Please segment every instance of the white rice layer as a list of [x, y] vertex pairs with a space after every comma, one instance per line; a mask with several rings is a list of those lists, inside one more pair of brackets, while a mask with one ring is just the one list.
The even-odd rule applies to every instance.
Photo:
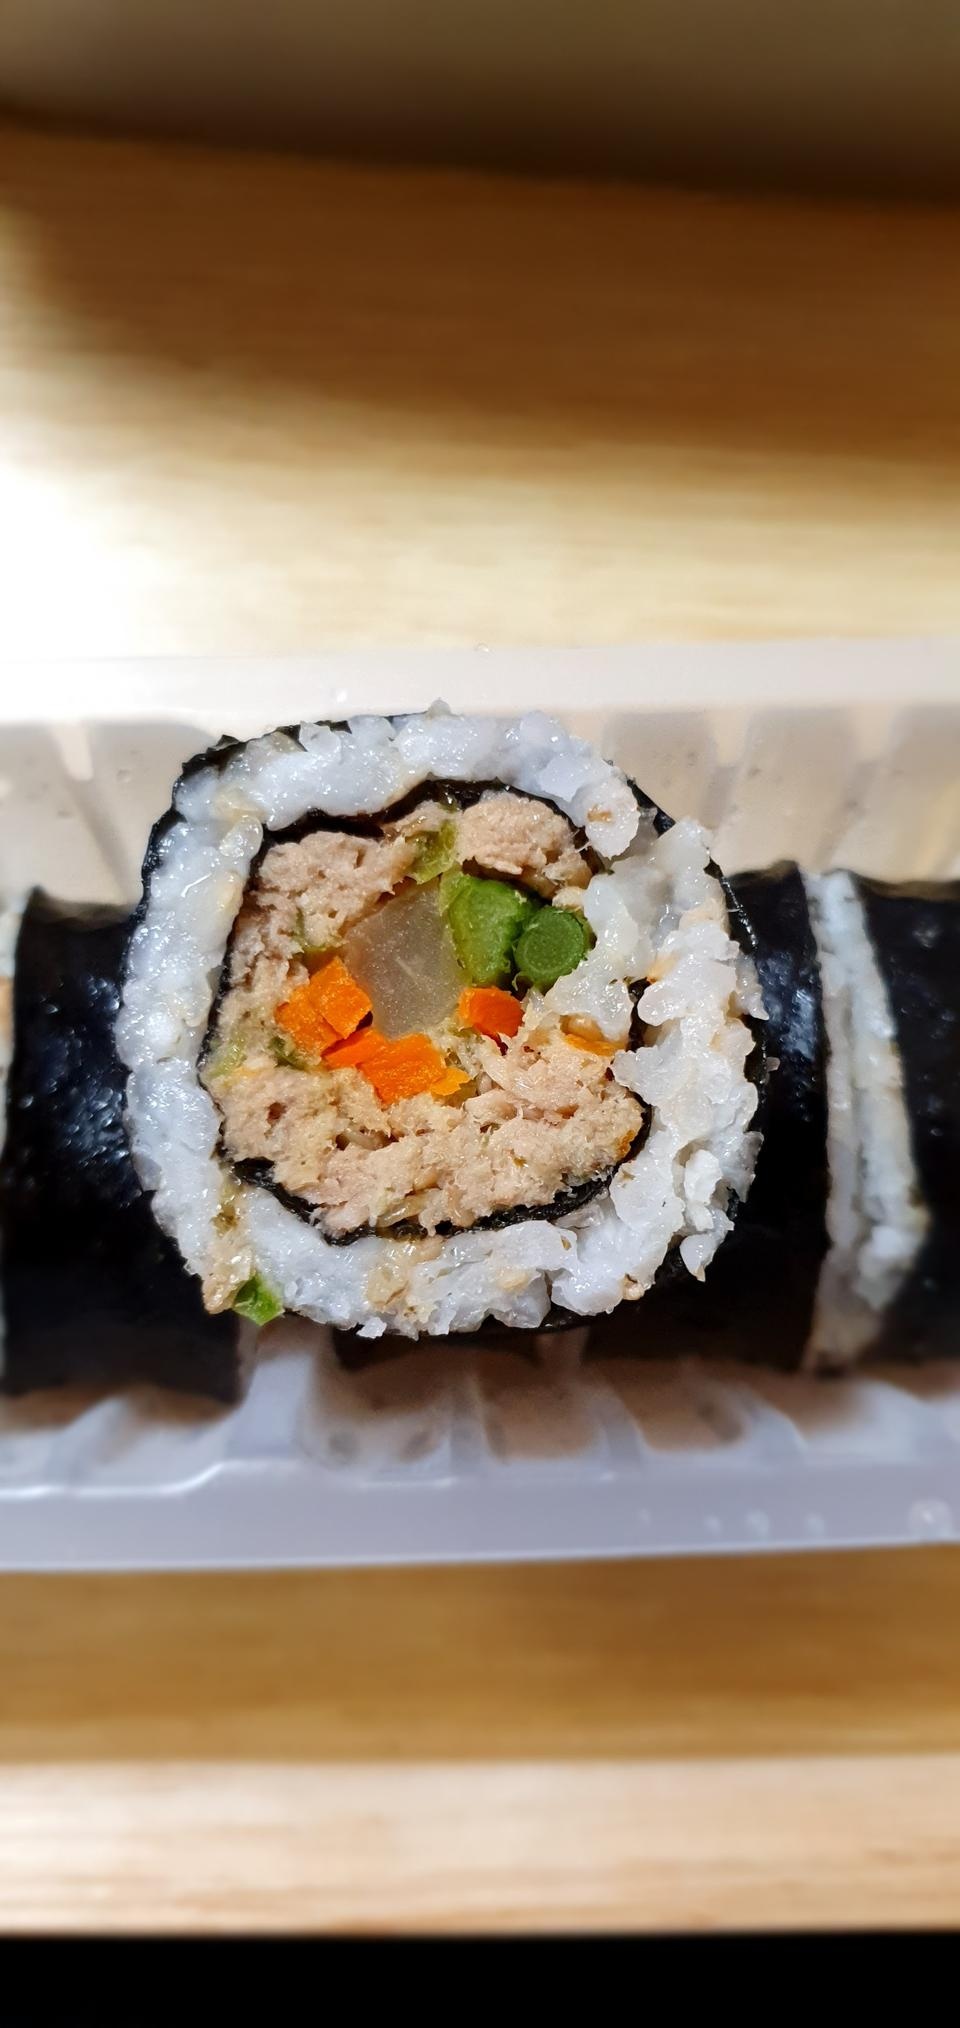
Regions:
[[[119, 1053], [129, 1069], [128, 1115], [134, 1158], [161, 1223], [204, 1284], [210, 1306], [257, 1272], [291, 1311], [374, 1336], [387, 1329], [411, 1335], [474, 1329], [489, 1315], [507, 1325], [535, 1327], [555, 1302], [586, 1317], [644, 1292], [673, 1244], [689, 1271], [700, 1276], [729, 1227], [730, 1193], [746, 1193], [760, 1138], [749, 1131], [757, 1094], [744, 1069], [753, 1042], [744, 1015], [762, 1013], [752, 966], [730, 936], [722, 887], [708, 870], [709, 840], [699, 825], [685, 820], [658, 838], [622, 773], [542, 713], [518, 719], [458, 718], [441, 709], [395, 720], [356, 719], [343, 731], [305, 724], [297, 741], [279, 732], [250, 743], [221, 767], [207, 766], [182, 784], [133, 945], [118, 1027]], [[610, 1039], [626, 1042], [632, 1010], [630, 984], [648, 979], [638, 1010], [651, 1038], [646, 1047], [618, 1051], [613, 1071], [650, 1109], [650, 1126], [643, 1148], [584, 1210], [556, 1222], [532, 1218], [504, 1228], [407, 1241], [370, 1237], [336, 1247], [260, 1187], [238, 1183], [217, 1152], [218, 1114], [195, 1071], [228, 938], [262, 836], [317, 810], [334, 817], [381, 810], [430, 779], [499, 782], [555, 802], [613, 868], [593, 876], [583, 902], [597, 941], [585, 961], [545, 995], [549, 1012], [589, 1016]]]
[[894, 1019], [854, 881], [843, 871], [807, 879], [808, 896], [818, 942], [827, 1043], [828, 1153], [830, 1184], [827, 1208], [828, 1250], [820, 1276], [806, 1361], [811, 1368], [840, 1369], [851, 1366], [872, 1347], [885, 1316], [917, 1258], [928, 1224], [915, 1165]]

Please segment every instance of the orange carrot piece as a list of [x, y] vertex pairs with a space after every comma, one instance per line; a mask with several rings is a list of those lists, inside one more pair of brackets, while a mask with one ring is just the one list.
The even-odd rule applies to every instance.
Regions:
[[442, 1055], [425, 1034], [414, 1033], [388, 1043], [362, 1066], [363, 1072], [373, 1086], [382, 1103], [386, 1105], [427, 1092], [434, 1088], [443, 1076], [446, 1068]]
[[438, 1096], [450, 1096], [469, 1080], [469, 1074], [458, 1067], [446, 1065], [440, 1053], [425, 1035], [415, 1033], [392, 1041], [371, 1025], [346, 1040], [336, 1041], [324, 1051], [324, 1064], [331, 1069], [356, 1068], [367, 1078], [384, 1104], [428, 1091]]
[[467, 988], [461, 993], [458, 1004], [459, 1017], [464, 1025], [486, 1035], [496, 1037], [512, 1037], [518, 1032], [523, 1016], [523, 1010], [516, 998], [502, 988], [494, 986]]
[[470, 1082], [469, 1073], [456, 1066], [451, 1065], [446, 1068], [437, 1082], [430, 1087], [432, 1095], [439, 1097], [451, 1096], [466, 1083]]
[[373, 1026], [368, 1026], [345, 1040], [334, 1040], [324, 1051], [324, 1063], [331, 1068], [362, 1068], [373, 1058], [390, 1045], [382, 1033]]
[[313, 1005], [341, 1038], [349, 1037], [372, 1012], [372, 1002], [339, 957], [334, 957], [313, 974], [305, 987], [297, 990], [310, 993]]
[[296, 988], [289, 1000], [276, 1007], [276, 1022], [300, 1049], [319, 1056], [338, 1039], [335, 1031], [311, 1001], [308, 986]]
[[564, 1035], [566, 1042], [583, 1051], [605, 1058], [610, 1058], [620, 1045], [603, 1037], [599, 1032], [595, 1034], [565, 1030]]
[[320, 1055], [338, 1040], [351, 1036], [372, 1011], [370, 1000], [339, 958], [333, 958], [294, 991], [276, 1010], [277, 1022], [301, 1049]]

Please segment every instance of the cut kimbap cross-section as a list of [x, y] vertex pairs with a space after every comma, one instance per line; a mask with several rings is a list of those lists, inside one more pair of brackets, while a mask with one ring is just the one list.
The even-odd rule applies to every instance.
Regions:
[[642, 1295], [671, 1255], [684, 1273], [701, 1276], [726, 1234], [756, 1162], [760, 1001], [743, 926], [696, 823], [671, 821], [583, 741], [538, 713], [522, 719], [458, 718], [440, 709], [413, 717], [301, 726], [246, 743], [227, 742], [188, 765], [151, 846], [118, 1027], [132, 1147], [161, 1223], [200, 1278], [209, 1310], [236, 1308], [255, 1320], [279, 1307], [367, 1335], [468, 1332], [487, 1319], [532, 1330], [562, 1309], [585, 1318]]

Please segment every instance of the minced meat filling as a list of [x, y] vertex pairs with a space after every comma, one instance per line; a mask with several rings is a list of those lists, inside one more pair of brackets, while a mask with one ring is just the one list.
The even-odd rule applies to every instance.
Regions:
[[[430, 950], [436, 951], [440, 851], [449, 868], [522, 883], [524, 889], [571, 906], [591, 876], [565, 817], [530, 798], [494, 791], [463, 812], [428, 799], [373, 839], [324, 830], [267, 850], [245, 898], [231, 947], [228, 975], [201, 1074], [221, 1113], [224, 1151], [236, 1161], [266, 1161], [276, 1184], [302, 1201], [323, 1231], [335, 1238], [414, 1222], [426, 1233], [448, 1225], [462, 1229], [500, 1212], [547, 1205], [564, 1192], [609, 1173], [637, 1139], [644, 1114], [636, 1096], [613, 1079], [608, 1054], [580, 1047], [528, 992], [515, 1035], [479, 1033], [467, 1023], [471, 994], [451, 1006], [450, 967], [444, 969], [445, 1001], [433, 1022], [422, 1022], [423, 990], [410, 966], [417, 1027], [442, 1060], [443, 1080], [413, 1096], [385, 1097], [362, 1067], [337, 1067], [292, 1045], [284, 1009], [334, 953], [350, 952], [349, 930], [363, 920], [367, 946], [381, 907], [393, 896], [422, 894], [424, 915], [433, 910]], [[366, 979], [374, 1010], [356, 1035], [377, 1034], [377, 982]], [[417, 886], [423, 867], [430, 875], [425, 890]], [[391, 1006], [396, 1000], [396, 976], [390, 973]]]
[[507, 792], [485, 796], [459, 815], [457, 830], [457, 851], [460, 864], [474, 863], [483, 869], [518, 879], [549, 898], [564, 888], [582, 889], [590, 879], [589, 869], [575, 844], [573, 830], [564, 815], [547, 805]]

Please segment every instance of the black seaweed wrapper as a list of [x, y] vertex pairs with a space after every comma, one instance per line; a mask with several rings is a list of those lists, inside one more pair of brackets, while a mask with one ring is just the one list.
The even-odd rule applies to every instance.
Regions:
[[929, 1215], [929, 1227], [918, 1260], [890, 1309], [879, 1351], [896, 1357], [957, 1357], [960, 1352], [960, 882], [890, 884], [861, 877], [856, 882], [873, 948], [886, 986], [897, 1031], [906, 1103], [921, 1190]]
[[761, 1146], [753, 1184], [728, 1235], [701, 1282], [680, 1272], [599, 1322], [590, 1340], [591, 1356], [629, 1355], [662, 1358], [685, 1352], [741, 1358], [792, 1370], [799, 1365], [808, 1337], [819, 1274], [826, 1247], [827, 1151], [826, 1056], [819, 964], [804, 884], [796, 864], [782, 861], [767, 870], [727, 878], [753, 933], [755, 957], [765, 1009], [764, 1046], [770, 1068]]
[[116, 1052], [114, 1033], [131, 918], [119, 908], [69, 907], [36, 892], [27, 904], [17, 942], [14, 981], [14, 1048], [9, 1080], [6, 1143], [0, 1166], [0, 1265], [4, 1318], [3, 1387], [10, 1393], [66, 1384], [118, 1385], [145, 1380], [231, 1402], [241, 1390], [240, 1322], [232, 1313], [209, 1317], [202, 1307], [199, 1283], [185, 1269], [173, 1244], [160, 1231], [133, 1165], [123, 1120], [125, 1074]]

